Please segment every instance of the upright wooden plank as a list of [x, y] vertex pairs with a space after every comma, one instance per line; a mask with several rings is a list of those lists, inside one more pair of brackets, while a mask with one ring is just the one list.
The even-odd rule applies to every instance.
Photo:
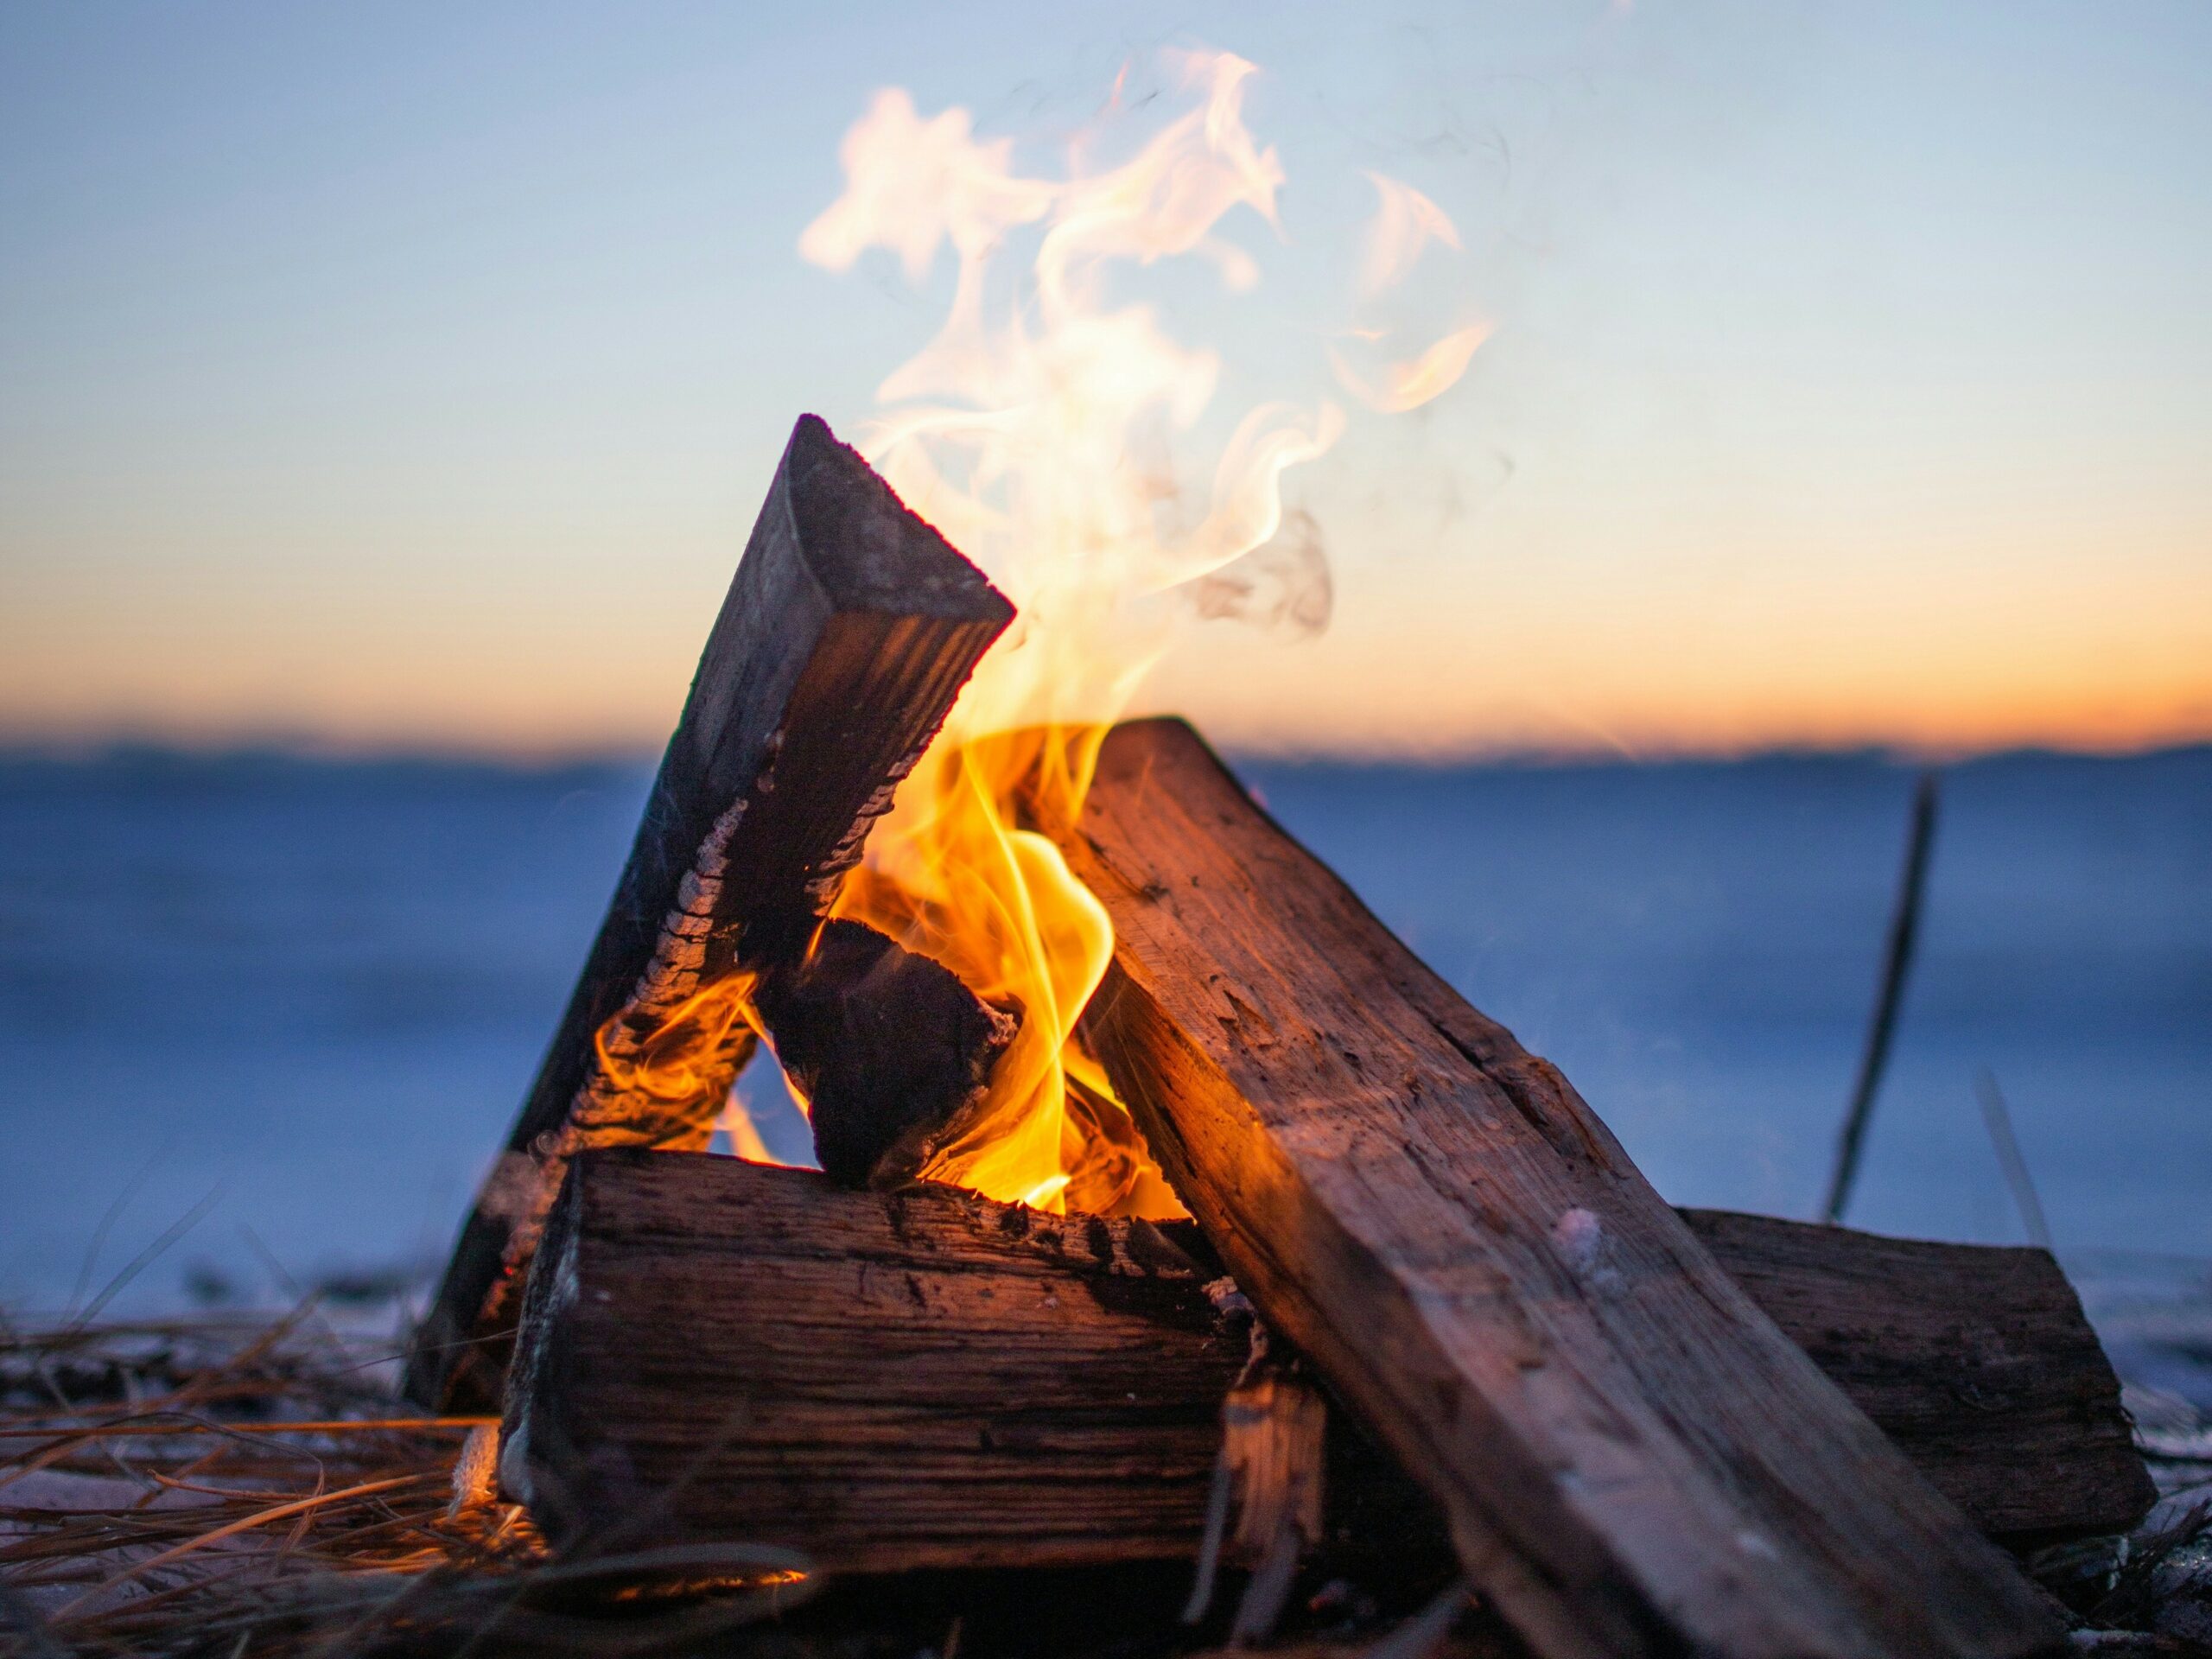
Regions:
[[1459, 998], [1268, 817], [1185, 724], [1146, 721], [1110, 734], [1078, 825], [1046, 825], [1115, 922], [1115, 961], [1082, 1026], [1183, 1199], [1269, 1324], [1289, 1336], [1445, 1511], [1467, 1572], [1540, 1652], [1553, 1656], [1703, 1653], [1745, 1659], [2021, 1655], [2056, 1649], [2062, 1632], [2019, 1576], [1747, 1297], [1659, 1198], [1560, 1074]]
[[[506, 1412], [509, 1476], [545, 1531], [564, 1540], [637, 1524], [658, 1537], [772, 1542], [803, 1549], [830, 1572], [1190, 1557], [1198, 1545], [1224, 1397], [1248, 1353], [1242, 1323], [1224, 1319], [1217, 1266], [1191, 1226], [1045, 1217], [938, 1185], [889, 1193], [845, 1191], [817, 1173], [716, 1157], [611, 1150], [583, 1153], [573, 1164], [532, 1274]], [[1726, 1269], [1978, 1522], [2044, 1536], [2128, 1523], [2113, 1508], [2146, 1477], [2107, 1465], [2104, 1442], [2126, 1432], [2110, 1371], [2062, 1280], [2040, 1252], [1902, 1243], [1844, 1230], [1694, 1211], [1683, 1213]], [[1435, 1508], [1342, 1412], [1330, 1413], [1321, 1541], [1338, 1557], [1440, 1562], [1446, 1534]], [[2060, 1433], [2045, 1408], [2058, 1398], [2103, 1401], [2101, 1412]], [[1876, 1370], [1859, 1350], [1872, 1344], [1891, 1357]]]
[[648, 1076], [653, 1040], [694, 996], [758, 958], [796, 950], [985, 651], [1013, 618], [1011, 605], [815, 416], [798, 420], [710, 635], [605, 920], [499, 1160], [470, 1214], [410, 1360], [407, 1392], [427, 1405], [494, 1398], [514, 1317], [513, 1295], [569, 1157], [585, 1145], [705, 1147], [714, 1116], [753, 1042], [750, 1028], [715, 1008], [687, 1033], [684, 1087]]

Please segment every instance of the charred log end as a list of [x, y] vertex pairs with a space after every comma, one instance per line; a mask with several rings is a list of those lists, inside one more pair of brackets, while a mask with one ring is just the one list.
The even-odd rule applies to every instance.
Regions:
[[831, 1179], [850, 1186], [893, 1184], [915, 1177], [931, 1149], [981, 1103], [995, 1065], [1019, 1028], [1016, 1017], [982, 1003], [951, 971], [859, 922], [842, 919], [825, 924], [803, 962], [765, 976], [755, 1000], [787, 1076], [809, 1103], [817, 1160]]

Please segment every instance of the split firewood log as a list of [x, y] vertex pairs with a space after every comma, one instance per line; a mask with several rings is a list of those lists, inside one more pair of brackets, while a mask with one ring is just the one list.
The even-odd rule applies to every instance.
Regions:
[[1287, 1336], [1444, 1511], [1468, 1577], [1546, 1659], [1694, 1651], [1734, 1659], [1859, 1659], [1878, 1654], [1986, 1659], [2047, 1651], [2062, 1633], [2030, 1586], [1754, 1302], [1656, 1193], [1565, 1077], [1460, 998], [1272, 821], [1185, 724], [1154, 720], [1122, 726], [1105, 740], [1078, 823], [1043, 824], [1115, 924], [1113, 962], [1079, 1027], [1179, 1196], [1270, 1327]]
[[406, 1392], [427, 1406], [495, 1401], [514, 1322], [516, 1294], [568, 1160], [583, 1147], [621, 1145], [701, 1149], [756, 1038], [747, 1004], [761, 969], [796, 961], [868, 833], [941, 724], [978, 660], [1014, 616], [1007, 601], [813, 416], [798, 422], [715, 625], [603, 925], [506, 1143], [466, 1223], [407, 1368]]

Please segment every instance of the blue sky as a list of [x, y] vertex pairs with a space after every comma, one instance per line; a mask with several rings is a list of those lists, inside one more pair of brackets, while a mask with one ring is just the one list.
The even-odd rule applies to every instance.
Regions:
[[0, 734], [549, 749], [652, 743], [666, 730], [790, 420], [809, 408], [848, 428], [935, 322], [944, 271], [917, 295], [884, 263], [830, 276], [797, 257], [798, 233], [840, 190], [837, 141], [879, 86], [905, 86], [925, 113], [962, 104], [986, 133], [1052, 133], [1093, 111], [1122, 63], [1178, 42], [1232, 49], [1260, 66], [1246, 117], [1282, 153], [1284, 238], [1249, 300], [1169, 294], [1171, 325], [1219, 340], [1233, 382], [1308, 353], [1381, 169], [1411, 181], [1453, 214], [1467, 245], [1455, 280], [1495, 330], [1463, 383], [1425, 410], [1360, 432], [1294, 487], [1323, 526], [1338, 592], [1329, 633], [1300, 644], [1219, 624], [1192, 632], [1149, 694], [1249, 747], [1456, 753], [1529, 747], [1666, 751], [1874, 741], [1951, 749], [2037, 741], [2113, 748], [2212, 734], [2212, 10], [2200, 5], [1728, 5], [940, 6], [13, 6], [0, 16]]

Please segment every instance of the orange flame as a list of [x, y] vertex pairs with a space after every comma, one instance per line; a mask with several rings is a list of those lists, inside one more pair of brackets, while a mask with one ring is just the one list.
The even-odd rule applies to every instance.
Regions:
[[1075, 1021], [1105, 974], [1112, 948], [1112, 927], [1097, 899], [1070, 873], [1051, 838], [1018, 824], [1018, 810], [1035, 819], [1058, 819], [1078, 810], [1103, 727], [1040, 728], [934, 748], [902, 796], [918, 805], [876, 830], [883, 839], [842, 890], [834, 912], [862, 919], [946, 965], [987, 1001], [1020, 1008], [1021, 1027], [994, 1072], [989, 1096], [977, 1122], [923, 1173], [1038, 1208], [1172, 1216], [1181, 1212], [1099, 1068], [1075, 1044]]
[[[1189, 434], [1215, 397], [1218, 359], [1171, 339], [1148, 306], [1109, 302], [1111, 269], [1189, 255], [1206, 261], [1233, 292], [1257, 281], [1257, 264], [1217, 232], [1240, 209], [1272, 231], [1283, 170], [1242, 118], [1252, 66], [1231, 55], [1191, 54], [1168, 61], [1192, 102], [1113, 167], [1092, 163], [1115, 135], [1120, 101], [1071, 145], [1064, 176], [1019, 174], [1009, 141], [977, 141], [964, 110], [922, 119], [904, 92], [880, 92], [842, 144], [847, 189], [802, 235], [802, 255], [837, 270], [880, 246], [920, 281], [949, 242], [958, 264], [949, 312], [935, 338], [879, 388], [887, 411], [862, 446], [900, 496], [995, 575], [1020, 607], [1018, 623], [984, 660], [937, 743], [901, 790], [833, 907], [946, 964], [985, 1000], [1020, 1009], [1020, 1031], [998, 1065], [978, 1123], [925, 1173], [1039, 1208], [1173, 1216], [1182, 1212], [1102, 1071], [1075, 1040], [1077, 1019], [1107, 971], [1114, 943], [1109, 919], [1038, 826], [1071, 823], [1080, 810], [1099, 743], [1163, 644], [1160, 595], [1204, 579], [1273, 539], [1282, 526], [1281, 474], [1326, 449], [1343, 423], [1337, 408], [1262, 404], [1233, 424], [1205, 491], [1187, 491], [1137, 461], [1157, 434]], [[1009, 282], [1008, 246], [1031, 226], [1034, 257]], [[1173, 527], [1170, 505], [1200, 509]]]
[[[623, 1102], [627, 1114], [664, 1123], [708, 1124], [718, 1119], [734, 1063], [766, 1033], [752, 1000], [758, 976], [738, 970], [711, 981], [664, 1011], [646, 1001], [619, 1010], [599, 1027], [593, 1038], [597, 1063], [593, 1088], [606, 1098]], [[743, 1132], [755, 1147], [760, 1141], [748, 1120]]]
[[[1128, 118], [1122, 78], [1101, 120], [1073, 139], [1059, 176], [1019, 172], [1011, 139], [979, 139], [964, 109], [923, 118], [905, 91], [881, 91], [842, 141], [845, 191], [800, 237], [804, 258], [838, 271], [880, 248], [918, 284], [949, 243], [957, 264], [948, 310], [936, 336], [878, 388], [885, 413], [861, 446], [900, 496], [995, 576], [1020, 607], [1019, 619], [984, 661], [831, 906], [944, 963], [986, 1001], [1020, 1011], [1020, 1033], [997, 1064], [983, 1109], [924, 1173], [1044, 1209], [1171, 1217], [1183, 1212], [1101, 1068], [1077, 1042], [1077, 1021], [1112, 961], [1113, 930], [1103, 906], [1065, 866], [1052, 834], [1077, 819], [1103, 737], [1163, 647], [1170, 594], [1199, 615], [1259, 614], [1246, 600], [1273, 574], [1306, 572], [1302, 587], [1271, 608], [1310, 630], [1327, 617], [1326, 569], [1309, 518], [1285, 522], [1281, 476], [1328, 450], [1344, 424], [1335, 404], [1260, 403], [1231, 423], [1203, 488], [1141, 460], [1166, 446], [1187, 453], [1219, 387], [1219, 359], [1172, 339], [1149, 306], [1109, 300], [1116, 269], [1192, 256], [1238, 294], [1259, 281], [1259, 264], [1221, 232], [1239, 209], [1275, 235], [1282, 167], [1243, 119], [1252, 65], [1225, 53], [1167, 56], [1188, 102], [1116, 166], [1096, 163]], [[725, 1052], [736, 1020], [752, 1022], [748, 983], [671, 1018], [685, 1030], [632, 1039], [635, 1060], [602, 1050], [602, 1065], [636, 1065], [646, 1090], [700, 1087], [704, 1074], [686, 1057]], [[1438, 206], [1408, 185], [1371, 175], [1382, 198], [1356, 286], [1365, 301], [1401, 282], [1431, 242], [1459, 250], [1459, 232]], [[1488, 329], [1462, 326], [1408, 359], [1364, 377], [1332, 347], [1338, 378], [1363, 402], [1389, 413], [1421, 406], [1459, 380]], [[766, 1155], [741, 1103], [732, 1099], [720, 1123], [747, 1155]], [[1351, 334], [1379, 355], [1383, 333]]]

